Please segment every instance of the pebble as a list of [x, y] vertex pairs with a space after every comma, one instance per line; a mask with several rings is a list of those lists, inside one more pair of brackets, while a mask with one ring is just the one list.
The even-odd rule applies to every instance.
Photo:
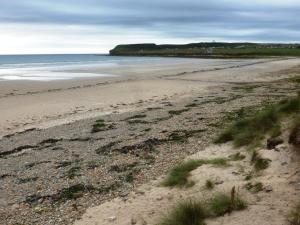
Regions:
[[265, 190], [265, 192], [272, 192], [273, 190], [272, 186], [269, 185], [264, 188]]
[[160, 196], [155, 199], [159, 201], [163, 200], [163, 198], [164, 197]]
[[108, 221], [112, 222], [116, 220], [116, 217], [114, 216], [112, 216], [108, 218]]
[[286, 151], [288, 148], [289, 147], [285, 144], [281, 144], [277, 146], [274, 148], [274, 150], [279, 152], [282, 151]]
[[225, 182], [222, 180], [218, 180], [214, 183], [217, 185], [223, 184]]
[[12, 210], [16, 210], [20, 208], [20, 205], [18, 204], [13, 204], [11, 207]]

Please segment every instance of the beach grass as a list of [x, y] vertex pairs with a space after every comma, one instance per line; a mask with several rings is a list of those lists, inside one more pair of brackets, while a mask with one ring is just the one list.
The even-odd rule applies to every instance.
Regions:
[[273, 137], [280, 134], [280, 121], [282, 118], [299, 112], [300, 108], [300, 96], [285, 99], [275, 104], [265, 106], [260, 110], [255, 113], [251, 116], [245, 116], [245, 118], [242, 114], [240, 118], [219, 135], [215, 141], [218, 144], [227, 142], [232, 141], [235, 147], [249, 146], [256, 146], [268, 134]]
[[214, 159], [208, 159], [190, 160], [179, 164], [170, 170], [170, 171], [167, 177], [162, 183], [163, 186], [168, 187], [190, 187], [194, 185], [194, 181], [189, 181], [188, 179], [190, 175], [190, 172], [205, 164], [210, 164], [216, 166], [226, 166], [230, 165], [228, 163], [229, 159], [225, 158], [216, 158]]
[[231, 195], [223, 193], [217, 193], [211, 200], [209, 203], [210, 212], [211, 216], [216, 217], [220, 216], [224, 216], [225, 214], [230, 213], [233, 211], [245, 209], [247, 206], [246, 202], [243, 200], [237, 195]]
[[252, 152], [251, 159], [251, 163], [253, 164], [256, 171], [264, 170], [268, 168], [270, 163], [270, 160], [262, 157], [260, 153], [256, 150], [253, 150]]
[[174, 206], [170, 212], [164, 215], [158, 225], [205, 225], [205, 219], [223, 216], [228, 213], [238, 210], [242, 210], [247, 207], [247, 203], [241, 198], [236, 194], [230, 195], [226, 193], [217, 193], [212, 196], [212, 198], [206, 201], [188, 200], [183, 201], [179, 202]]
[[179, 202], [172, 210], [169, 214], [164, 217], [158, 225], [205, 225], [204, 220], [208, 217], [208, 213], [206, 207], [204, 206], [206, 205], [201, 202], [189, 200], [187, 201]]
[[205, 184], [205, 188], [208, 190], [212, 190], [213, 189], [215, 185], [214, 181], [210, 180], [209, 178], [208, 180], [206, 180]]

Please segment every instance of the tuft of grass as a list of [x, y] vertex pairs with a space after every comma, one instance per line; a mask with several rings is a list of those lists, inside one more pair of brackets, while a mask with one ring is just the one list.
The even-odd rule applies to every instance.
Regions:
[[188, 181], [188, 177], [190, 176], [190, 172], [195, 169], [202, 165], [198, 160], [192, 160], [185, 162], [178, 165], [171, 169], [171, 170], [164, 182], [161, 184], [164, 186], [172, 187], [174, 186], [181, 187], [185, 187], [192, 186], [195, 184], [193, 183]]
[[89, 169], [94, 169], [98, 167], [99, 166], [97, 162], [95, 160], [90, 160], [92, 161], [88, 161], [86, 164], [86, 167]]
[[61, 201], [72, 200], [70, 199], [75, 199], [79, 198], [83, 196], [85, 192], [93, 190], [94, 189], [90, 186], [88, 186], [81, 184], [76, 184], [67, 188], [62, 189], [58, 196], [57, 195], [57, 200]]
[[69, 179], [73, 179], [77, 176], [80, 176], [80, 173], [79, 173], [81, 169], [81, 167], [79, 166], [75, 166], [71, 168], [67, 171], [67, 176]]
[[184, 112], [189, 111], [188, 107], [187, 109], [175, 110], [170, 110], [169, 113], [171, 115], [179, 115], [183, 113]]
[[200, 202], [188, 200], [189, 201], [179, 202], [177, 206], [175, 206], [171, 212], [163, 218], [159, 224], [160, 225], [205, 225], [204, 221], [208, 216], [207, 210], [202, 202]]
[[212, 190], [214, 188], [215, 184], [213, 181], [208, 179], [205, 184], [205, 188], [209, 190]]
[[258, 171], [263, 170], [268, 168], [270, 163], [270, 159], [263, 158], [259, 153], [258, 151], [254, 150], [252, 153], [251, 159], [251, 163], [253, 164], [256, 171]]
[[257, 182], [254, 184], [253, 184], [250, 182], [246, 184], [246, 189], [252, 193], [254, 194], [259, 192], [263, 190], [263, 184], [261, 182]]
[[281, 113], [289, 114], [294, 113], [296, 113], [300, 111], [300, 96], [288, 99], [285, 99], [279, 102], [278, 106], [278, 111]]
[[262, 140], [266, 132], [270, 131], [274, 126], [274, 125], [278, 123], [278, 118], [273, 107], [269, 107], [271, 108], [266, 109], [259, 113], [255, 116], [251, 118], [243, 118], [238, 121], [221, 134], [215, 143], [224, 143], [229, 141], [233, 141], [235, 147], [240, 147], [252, 144], [258, 141]]
[[290, 224], [291, 225], [300, 225], [300, 202], [297, 204], [296, 204], [289, 214], [288, 216], [288, 220]]
[[224, 193], [218, 193], [211, 198], [207, 201], [199, 201], [191, 200], [180, 202], [167, 214], [163, 217], [158, 225], [205, 225], [205, 219], [210, 218], [221, 216], [225, 215], [227, 213], [231, 213], [232, 211], [246, 209], [247, 205], [237, 194], [233, 194], [229, 195]]
[[291, 115], [300, 111], [300, 97], [298, 96], [283, 100], [276, 104], [266, 106], [261, 110], [251, 116], [247, 116], [241, 115], [241, 118], [230, 126], [224, 131], [223, 131], [215, 141], [218, 144], [233, 141], [235, 147], [240, 147], [250, 145], [254, 146], [258, 144], [268, 133], [272, 136], [276, 136], [280, 134], [280, 120], [282, 117]]
[[194, 185], [194, 182], [190, 181], [188, 181], [189, 175], [190, 177], [190, 172], [205, 164], [209, 164], [217, 166], [228, 166], [228, 159], [226, 158], [217, 158], [213, 159], [209, 159], [191, 160], [182, 163], [172, 168], [167, 177], [163, 182], [162, 185], [168, 187], [175, 187], [173, 186], [182, 187], [190, 187]]
[[135, 115], [127, 118], [124, 120], [138, 119], [144, 118], [147, 116], [144, 114], [137, 114], [139, 115]]
[[297, 77], [294, 77], [290, 79], [291, 81], [296, 83], [300, 83], [300, 76], [295, 76]]
[[222, 193], [218, 193], [212, 198], [209, 204], [211, 215], [215, 217], [219, 216], [223, 216], [228, 213], [231, 213], [232, 211], [245, 209], [247, 206], [246, 202], [239, 197], [238, 195], [234, 194], [230, 196], [230, 195]]
[[234, 154], [233, 154], [229, 156], [229, 159], [233, 161], [237, 161], [242, 160], [246, 158], [247, 157], [239, 152]]
[[97, 122], [94, 124], [93, 125], [91, 132], [91, 133], [95, 133], [111, 129], [112, 129], [115, 127], [111, 124], [106, 124], [104, 120], [103, 119], [99, 119], [95, 121]]
[[254, 167], [257, 171], [262, 170], [264, 170], [268, 168], [270, 163], [270, 160], [268, 159], [262, 158], [260, 158], [255, 162]]
[[245, 180], [247, 181], [251, 180], [254, 176], [254, 172], [252, 171], [250, 171], [246, 173], [245, 176]]

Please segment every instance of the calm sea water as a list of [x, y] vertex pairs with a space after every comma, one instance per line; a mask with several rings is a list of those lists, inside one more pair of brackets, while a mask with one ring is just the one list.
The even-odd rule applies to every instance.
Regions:
[[125, 66], [130, 66], [143, 64], [160, 63], [164, 61], [173, 61], [177, 59], [173, 59], [148, 57], [122, 57], [103, 55], [81, 54], [72, 55], [67, 55], [0, 55], [0, 81], [11, 80], [22, 80], [41, 81], [60, 80], [77, 78], [88, 77], [110, 76], [114, 76], [114, 74], [77, 73], [71, 72], [71, 70], [90, 68], [116, 67]]

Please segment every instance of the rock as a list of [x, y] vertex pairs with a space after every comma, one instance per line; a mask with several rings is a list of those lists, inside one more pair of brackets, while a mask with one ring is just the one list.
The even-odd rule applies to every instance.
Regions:
[[156, 198], [156, 200], [161, 201], [163, 198], [164, 197], [160, 196]]
[[282, 151], [286, 151], [288, 148], [288, 146], [284, 144], [279, 144], [281, 145], [277, 145], [274, 149], [274, 150], [279, 152]]
[[116, 220], [116, 217], [114, 216], [112, 216], [108, 218], [108, 221], [112, 222]]
[[217, 185], [220, 185], [224, 183], [224, 181], [222, 180], [219, 180], [215, 181], [216, 186]]
[[136, 193], [136, 194], [143, 195], [145, 194], [145, 192], [141, 190], [137, 190]]
[[291, 144], [299, 150], [300, 150], [300, 124], [297, 124], [292, 130], [289, 137], [289, 144]]
[[272, 186], [269, 185], [264, 188], [265, 192], [268, 192], [266, 193], [271, 192], [273, 191], [273, 190]]
[[278, 138], [271, 138], [267, 140], [267, 149], [269, 150], [273, 149], [278, 145], [284, 143], [284, 141], [280, 138], [276, 137]]
[[131, 221], [131, 225], [133, 225], [137, 224], [137, 220], [134, 218], [132, 218]]
[[127, 197], [129, 194], [129, 192], [123, 192], [119, 194], [121, 198], [122, 197]]

